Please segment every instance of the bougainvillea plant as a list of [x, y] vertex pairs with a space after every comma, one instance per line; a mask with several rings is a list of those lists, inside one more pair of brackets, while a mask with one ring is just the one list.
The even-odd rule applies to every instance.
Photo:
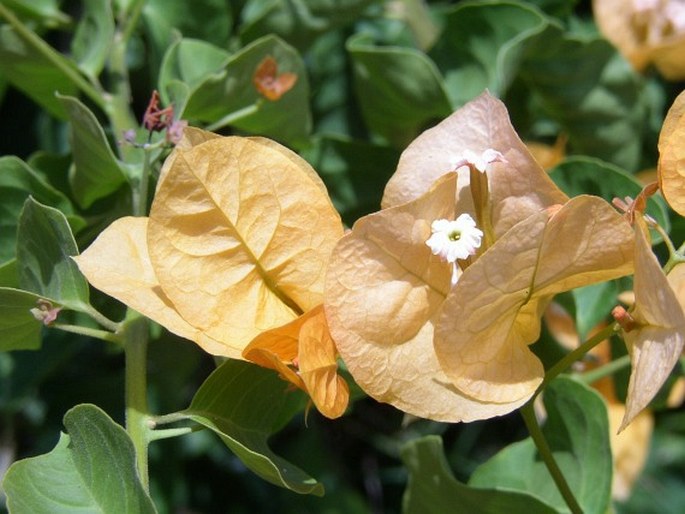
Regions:
[[685, 250], [673, 242], [685, 239], [685, 93], [671, 81], [682, 78], [683, 7], [676, 1], [634, 1], [625, 9], [608, 0], [578, 6], [571, 0], [437, 2], [361, 0], [309, 2], [110, 0], [75, 2], [0, 1], [0, 108], [28, 108], [40, 135], [26, 152], [7, 144], [0, 159], [0, 420], [0, 495], [9, 513], [247, 512], [566, 513], [646, 512], [644, 506], [658, 501], [660, 512], [680, 512], [676, 491], [657, 498], [640, 489], [640, 474], [665, 474], [647, 458], [650, 444], [659, 447], [682, 399], [685, 334]]

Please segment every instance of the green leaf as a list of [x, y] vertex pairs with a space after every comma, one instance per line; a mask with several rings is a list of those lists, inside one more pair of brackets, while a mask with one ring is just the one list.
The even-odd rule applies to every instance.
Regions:
[[51, 186], [37, 173], [19, 158], [12, 156], [0, 157], [0, 267], [16, 256], [16, 239], [18, 218], [25, 201], [29, 196], [33, 196], [37, 201], [57, 208], [67, 215], [75, 230], [81, 229], [84, 223], [82, 219], [73, 215], [73, 209], [67, 197]]
[[[164, 56], [160, 70], [158, 84], [166, 104], [171, 102], [167, 92], [175, 82], [184, 83], [190, 89], [195, 89], [211, 75], [216, 74], [221, 74], [223, 68], [230, 59], [230, 53], [205, 41], [185, 38], [174, 42], [167, 50]], [[175, 109], [180, 109], [179, 105], [175, 103]]]
[[23, 350], [31, 350], [39, 348], [41, 343], [41, 331], [42, 325], [33, 315], [30, 310], [37, 307], [37, 302], [41, 296], [22, 290], [5, 287], [0, 287], [0, 351]]
[[[301, 146], [305, 144], [311, 129], [311, 115], [309, 105], [309, 88], [305, 64], [297, 51], [275, 36], [268, 36], [254, 42], [232, 56], [222, 70], [208, 77], [199, 85], [192, 90], [182, 117], [223, 126], [229, 123], [220, 121], [230, 118], [230, 125], [247, 132], [271, 137], [293, 146]], [[271, 56], [277, 61], [278, 73], [289, 72], [297, 74], [297, 81], [292, 89], [287, 92], [277, 101], [268, 101], [261, 97], [253, 84], [253, 76], [259, 64], [266, 56]]]
[[407, 443], [402, 449], [402, 458], [409, 471], [409, 482], [403, 498], [403, 512], [407, 514], [443, 514], [448, 512], [452, 514], [506, 514], [524, 512], [528, 514], [556, 514], [557, 511], [532, 495], [519, 492], [500, 490], [490, 487], [481, 488], [468, 486], [455, 479], [444, 456], [441, 437], [431, 435]]
[[362, 112], [368, 127], [398, 147], [403, 148], [422, 131], [437, 120], [448, 116], [452, 110], [443, 79], [435, 65], [426, 54], [416, 49], [396, 46], [377, 46], [368, 34], [357, 34], [349, 39], [346, 46], [352, 59], [355, 87]]
[[240, 33], [242, 42], [250, 42], [270, 34], [276, 34], [295, 47], [303, 51], [319, 36], [356, 20], [368, 6], [379, 0], [294, 0], [248, 0], [241, 14], [242, 20]]
[[71, 44], [72, 54], [80, 69], [87, 75], [93, 78], [97, 77], [103, 69], [112, 47], [115, 29], [113, 15], [110, 4], [111, 0], [90, 0], [83, 2], [83, 13], [80, 18]]
[[29, 17], [38, 20], [46, 26], [54, 26], [69, 23], [70, 18], [59, 10], [59, 4], [61, 3], [56, 0], [2, 0], [2, 3], [19, 15]]
[[529, 47], [522, 69], [522, 74], [530, 90], [539, 97], [546, 113], [568, 133], [571, 152], [595, 156], [633, 172], [638, 167], [644, 128], [648, 126], [648, 112], [643, 81], [607, 41], [600, 38], [581, 38], [566, 34], [559, 27], [551, 25]]
[[575, 317], [577, 330], [581, 341], [586, 339], [590, 331], [607, 318], [616, 304], [619, 292], [618, 282], [612, 281], [587, 286], [575, 289], [571, 291], [575, 303], [576, 309]]
[[[550, 176], [557, 185], [568, 195], [572, 197], [582, 194], [590, 194], [599, 196], [610, 202], [616, 197], [623, 199], [626, 195], [634, 199], [643, 188], [642, 184], [631, 175], [618, 167], [595, 158], [578, 156], [568, 158], [550, 171]], [[667, 232], [670, 228], [670, 223], [665, 203], [660, 196], [651, 196], [647, 202], [647, 213], [655, 219]], [[655, 237], [655, 242], [662, 240]]]
[[67, 112], [70, 120], [70, 135], [74, 166], [73, 172], [70, 177], [71, 186], [77, 202], [84, 208], [91, 206], [96, 200], [107, 196], [117, 190], [127, 179], [121, 165], [112, 151], [105, 135], [104, 131], [91, 111], [75, 97], [57, 96]]
[[7, 496], [7, 504], [10, 512], [40, 514], [71, 514], [78, 512], [145, 514], [157, 512], [151, 499], [142, 486], [136, 471], [134, 447], [125, 430], [110, 419], [105, 412], [93, 405], [77, 405], [66, 413], [63, 421], [69, 435], [61, 434], [59, 442], [53, 450], [47, 454], [17, 462], [10, 467], [3, 483]]
[[[555, 458], [575, 497], [585, 514], [604, 514], [609, 506], [612, 477], [612, 461], [609, 437], [609, 428], [606, 407], [600, 395], [595, 391], [580, 383], [569, 378], [561, 377], [551, 382], [544, 392], [544, 402], [548, 416], [543, 431]], [[563, 513], [569, 512], [548, 471], [538, 455], [533, 441], [529, 438], [521, 442], [510, 445], [476, 470], [469, 481], [472, 486], [501, 488], [533, 494]]]
[[189, 2], [185, 0], [147, 0], [143, 9], [143, 16], [146, 27], [156, 48], [163, 50], [167, 48], [172, 41], [180, 35], [189, 38], [200, 38], [209, 43], [221, 46], [227, 46], [233, 22], [232, 17], [231, 3], [224, 0], [204, 0], [200, 2]]
[[323, 486], [298, 468], [272, 452], [267, 443], [269, 436], [284, 426], [302, 407], [302, 397], [298, 392], [288, 391], [288, 384], [279, 378], [276, 373], [242, 361], [228, 360], [213, 372], [200, 388], [193, 399], [190, 406], [184, 413], [189, 418], [214, 431], [246, 466], [266, 481], [302, 494], [323, 495]]
[[[66, 73], [56, 66], [50, 59], [20, 38], [10, 26], [4, 24], [0, 29], [0, 73], [15, 87], [24, 93], [54, 116], [62, 119], [66, 119], [66, 112], [55, 96], [55, 92], [72, 95], [77, 94], [78, 89]], [[56, 61], [60, 61], [63, 67], [72, 68], [78, 73], [75, 66], [66, 58], [46, 45], [48, 51]]]
[[19, 219], [17, 242], [17, 254], [19, 278], [21, 288], [38, 294], [45, 298], [75, 310], [88, 311], [89, 293], [88, 284], [71, 257], [78, 254], [78, 249], [65, 216], [59, 210], [40, 204], [30, 197], [25, 203]]
[[430, 54], [445, 77], [445, 81], [453, 106], [458, 108], [487, 89], [496, 96], [502, 97], [518, 73], [520, 61], [529, 45], [535, 42], [534, 36], [543, 31], [548, 24], [547, 18], [536, 9], [521, 3], [509, 2], [466, 2], [457, 6], [446, 14], [444, 27], [441, 36]]
[[312, 145], [301, 154], [321, 176], [338, 211], [349, 226], [361, 216], [379, 210], [384, 185], [393, 173], [399, 158], [399, 152], [393, 148], [381, 146], [334, 136], [322, 136], [313, 140]]

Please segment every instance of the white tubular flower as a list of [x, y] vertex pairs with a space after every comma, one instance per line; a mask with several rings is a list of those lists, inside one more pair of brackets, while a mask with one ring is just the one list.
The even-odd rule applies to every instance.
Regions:
[[480, 155], [468, 149], [464, 151], [460, 159], [456, 161], [454, 169], [455, 170], [463, 166], [471, 166], [482, 173], [485, 173], [489, 165], [494, 162], [507, 162], [503, 155], [499, 151], [489, 148], [482, 152]]
[[452, 221], [444, 219], [435, 220], [431, 226], [432, 235], [426, 242], [433, 254], [448, 262], [453, 264], [452, 285], [456, 284], [460, 271], [456, 261], [474, 255], [481, 244], [483, 232], [477, 228], [474, 219], [468, 214], [461, 214], [456, 220]]

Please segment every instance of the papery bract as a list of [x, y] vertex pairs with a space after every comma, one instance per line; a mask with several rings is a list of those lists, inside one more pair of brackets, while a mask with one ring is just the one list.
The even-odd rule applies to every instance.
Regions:
[[[97, 250], [87, 250], [76, 260], [89, 281], [97, 287], [148, 315], [148, 311], [165, 312], [161, 319], [150, 316], [180, 335], [192, 339], [209, 352], [240, 359], [242, 350], [259, 332], [287, 323], [322, 302], [324, 272], [332, 248], [342, 234], [341, 221], [325, 191], [325, 186], [307, 163], [292, 152], [271, 141], [259, 138], [217, 137], [195, 130], [189, 130], [163, 168], [148, 222], [136, 221], [136, 240], [131, 242], [122, 225], [110, 227], [99, 237], [103, 239]], [[131, 299], [135, 288], [141, 288], [142, 299]], [[147, 246], [140, 240], [146, 222]], [[131, 248], [123, 256], [117, 248], [123, 245]], [[174, 314], [161, 309], [160, 305], [170, 308]], [[140, 305], [152, 301], [150, 308]], [[148, 277], [140, 285], [141, 276]]]
[[623, 430], [641, 410], [645, 408], [658, 392], [670, 374], [682, 353], [685, 341], [685, 315], [656, 257], [652, 252], [646, 226], [642, 220], [638, 219], [635, 224], [635, 274], [634, 281], [635, 303], [634, 308], [629, 312], [639, 327], [623, 334], [631, 357], [632, 368], [626, 401], [626, 412], [619, 430]]
[[657, 0], [653, 2], [646, 2], [642, 0], [593, 0], [593, 8], [596, 22], [603, 35], [616, 46], [621, 53], [628, 59], [636, 70], [643, 71], [652, 62], [667, 79], [679, 80], [685, 77], [685, 65], [682, 56], [685, 46], [685, 7], [680, 0]]
[[[506, 108], [502, 102], [485, 92], [434, 127], [423, 132], [402, 153], [397, 170], [387, 184], [382, 201], [384, 207], [394, 206], [416, 199], [427, 191], [437, 178], [463, 164], [464, 156], [473, 155], [480, 156], [489, 151], [499, 152], [503, 157], [491, 160], [487, 169], [491, 205], [490, 209], [496, 237], [502, 234], [516, 223], [550, 205], [565, 203], [569, 199], [552, 181], [533, 157], [512, 127]], [[466, 167], [459, 171], [457, 194], [457, 214], [468, 213], [475, 218], [474, 209], [469, 190], [469, 174]]]
[[562, 207], [555, 207], [529, 217], [512, 228], [464, 272], [442, 307], [435, 333], [435, 350], [441, 365], [453, 384], [463, 393], [480, 401], [501, 403], [516, 402], [533, 394], [545, 375], [542, 363], [527, 347], [539, 338], [541, 313], [555, 294], [592, 283], [616, 278], [632, 271], [632, 235], [629, 225], [608, 203], [598, 197], [580, 196], [572, 199]]
[[664, 197], [671, 207], [681, 215], [685, 217], [685, 115], [685, 92], [682, 92], [675, 100], [667, 114], [659, 137], [658, 148], [659, 146], [658, 176], [659, 186]]
[[331, 332], [345, 363], [358, 384], [371, 396], [414, 415], [442, 421], [469, 421], [497, 416], [520, 406], [523, 402], [506, 406], [476, 401], [467, 397], [454, 388], [440, 367], [433, 349], [433, 335], [436, 315], [450, 289], [451, 272], [450, 265], [432, 254], [425, 242], [430, 237], [430, 225], [434, 219], [453, 218], [456, 175], [450, 174], [439, 179], [429, 191], [414, 201], [374, 213], [358, 220], [351, 231], [342, 238], [334, 250], [326, 280], [325, 309]]
[[349, 402], [349, 388], [343, 378], [337, 374], [337, 350], [330, 335], [323, 311], [323, 306], [318, 306], [286, 325], [261, 333], [244, 349], [243, 354], [245, 358], [262, 366], [274, 369], [286, 380], [309, 394], [317, 408], [321, 413], [330, 418], [337, 418], [343, 414]]

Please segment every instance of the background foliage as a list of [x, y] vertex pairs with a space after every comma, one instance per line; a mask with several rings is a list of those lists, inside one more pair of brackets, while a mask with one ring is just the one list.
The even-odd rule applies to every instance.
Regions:
[[[320, 173], [346, 224], [378, 208], [383, 186], [393, 172], [402, 148], [421, 132], [486, 89], [506, 102], [515, 127], [524, 140], [553, 144], [560, 133], [567, 137], [567, 158], [551, 175], [568, 194], [587, 192], [609, 198], [639, 191], [635, 175], [655, 166], [657, 139], [665, 111], [684, 84], [665, 81], [652, 70], [640, 76], [595, 29], [590, 3], [571, 0], [496, 1], [266, 0], [31, 1], [2, 0], [0, 4], [53, 46], [54, 52], [36, 52], [7, 22], [0, 25], [0, 253], [0, 284], [63, 300], [74, 310], [64, 315], [83, 323], [88, 301], [116, 320], [124, 313], [121, 305], [89, 289], [81, 276], [59, 254], [50, 258], [64, 266], [58, 275], [35, 276], [34, 255], [70, 245], [83, 250], [110, 221], [131, 213], [130, 173], [137, 154], [121, 143], [124, 129], [140, 127], [118, 107], [97, 102], [74, 77], [103, 78], [108, 88], [120, 87], [108, 71], [113, 59], [126, 59], [135, 118], [140, 120], [153, 88], [189, 123], [229, 133], [266, 135], [296, 150]], [[150, 395], [153, 412], [185, 411], [187, 417], [211, 429], [151, 444], [151, 492], [159, 512], [399, 513], [444, 512], [456, 493], [469, 505], [483, 506], [483, 500], [464, 484], [508, 490], [487, 493], [494, 503], [482, 512], [515, 512], [521, 495], [538, 487], [545, 502], [533, 507], [529, 495], [524, 503], [529, 512], [563, 512], [564, 507], [536, 467], [519, 414], [483, 422], [450, 426], [420, 419], [409, 424], [402, 414], [359, 393], [347, 416], [332, 422], [313, 412], [305, 420], [300, 397], [289, 398], [269, 420], [270, 449], [324, 484], [326, 496], [299, 495], [261, 480], [238, 457], [246, 445], [266, 445], [269, 431], [257, 436], [235, 427], [218, 427], [202, 415], [208, 381], [215, 362], [199, 348], [157, 329], [148, 360]], [[12, 460], [51, 453], [57, 479], [79, 465], [79, 440], [93, 436], [87, 431], [108, 416], [123, 424], [123, 353], [103, 342], [41, 328], [20, 315], [35, 304], [36, 295], [5, 293], [0, 304], [0, 332], [4, 351], [0, 355], [0, 476]], [[660, 408], [656, 405], [656, 423], [648, 463], [629, 500], [612, 504], [617, 513], [685, 513], [685, 412]], [[550, 426], [575, 432], [574, 445], [593, 440], [584, 461], [606, 466], [606, 431], [550, 403]], [[267, 55], [275, 56], [280, 69], [298, 74], [296, 86], [277, 102], [262, 101], [251, 83], [255, 66]], [[590, 300], [617, 292], [616, 282], [588, 292], [577, 291], [564, 297], [583, 333], [609, 315]], [[111, 51], [115, 35], [114, 16], [134, 4], [143, 6], [125, 56]], [[508, 478], [489, 476], [493, 466], [513, 466], [527, 468], [531, 487], [515, 483], [517, 467]], [[426, 501], [427, 468], [443, 477], [439, 497]], [[572, 401], [599, 402], [596, 418], [604, 418], [601, 398], [585, 387]], [[114, 430], [107, 441], [122, 460], [132, 457]], [[653, 204], [651, 213], [667, 227], [670, 215], [662, 202]], [[673, 225], [670, 237], [677, 243], [685, 240], [683, 221]], [[548, 396], [549, 402], [561, 402], [567, 391], [561, 389]], [[557, 348], [547, 334], [538, 346]], [[582, 473], [569, 479], [598, 483]], [[282, 385], [270, 372], [262, 379]], [[74, 444], [67, 449], [65, 425]], [[82, 431], [75, 419], [88, 421]]]

